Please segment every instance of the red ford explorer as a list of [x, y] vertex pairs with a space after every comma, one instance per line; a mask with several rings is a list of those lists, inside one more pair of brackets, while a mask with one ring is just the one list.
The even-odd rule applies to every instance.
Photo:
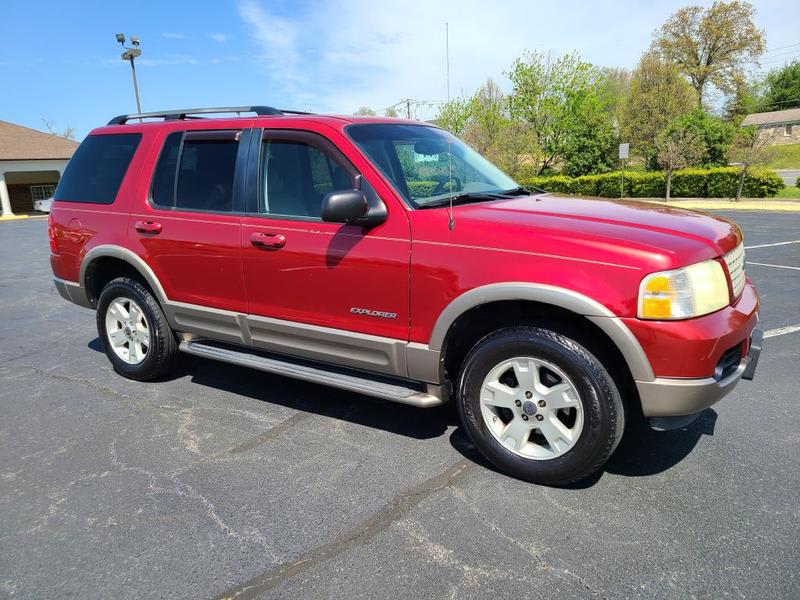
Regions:
[[[96, 310], [100, 341], [115, 370], [127, 378], [152, 381], [170, 369], [179, 351], [424, 408], [455, 400], [466, 432], [483, 454], [502, 471], [536, 482], [561, 486], [599, 470], [617, 446], [628, 418], [647, 416], [660, 428], [680, 426], [730, 392], [741, 379], [752, 379], [761, 347], [758, 294], [745, 277], [742, 233], [734, 223], [719, 217], [638, 202], [558, 197], [525, 189], [464, 144], [437, 127], [405, 120], [312, 115], [259, 106], [169, 111], [117, 117], [88, 136], [72, 158], [57, 189], [50, 218], [51, 261], [57, 289], [69, 301]], [[218, 116], [249, 112], [254, 116]]]

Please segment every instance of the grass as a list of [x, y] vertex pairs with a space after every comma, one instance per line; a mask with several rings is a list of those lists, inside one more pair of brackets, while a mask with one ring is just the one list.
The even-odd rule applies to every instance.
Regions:
[[789, 144], [783, 145], [775, 146], [777, 155], [766, 165], [769, 167], [775, 169], [800, 169], [800, 144]]
[[800, 200], [800, 189], [796, 186], [788, 186], [778, 192], [774, 199], [796, 199]]

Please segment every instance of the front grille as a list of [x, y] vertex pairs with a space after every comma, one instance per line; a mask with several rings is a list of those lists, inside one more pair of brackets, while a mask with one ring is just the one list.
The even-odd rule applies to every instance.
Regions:
[[743, 243], [740, 243], [737, 247], [726, 254], [723, 257], [727, 265], [730, 275], [734, 297], [738, 298], [742, 292], [745, 284], [745, 273], [744, 269], [745, 259], [745, 253]]

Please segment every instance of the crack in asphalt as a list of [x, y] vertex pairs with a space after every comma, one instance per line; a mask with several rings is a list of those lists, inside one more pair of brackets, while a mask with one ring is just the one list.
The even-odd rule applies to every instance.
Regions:
[[258, 435], [232, 448], [228, 452], [231, 454], [237, 454], [245, 452], [255, 448], [277, 437], [306, 420], [310, 419], [312, 415], [304, 412], [298, 412], [280, 423], [270, 428]]
[[504, 532], [500, 527], [483, 514], [479, 508], [469, 501], [466, 495], [462, 490], [452, 487], [451, 490], [455, 498], [459, 500], [477, 516], [484, 524], [495, 532], [499, 536], [517, 547], [536, 560], [542, 570], [551, 573], [563, 580], [571, 580], [579, 584], [589, 593], [604, 600], [607, 598], [603, 593], [591, 587], [583, 578], [567, 569], [561, 569], [553, 566], [544, 560], [536, 549], [520, 541]]
[[350, 549], [361, 545], [372, 539], [402, 518], [425, 499], [437, 491], [448, 488], [475, 468], [475, 464], [467, 459], [462, 459], [444, 471], [395, 496], [387, 506], [362, 523], [352, 528], [335, 540], [300, 555], [292, 561], [266, 571], [243, 583], [232, 587], [215, 597], [216, 600], [251, 599], [273, 589], [285, 581], [315, 566], [338, 556]]

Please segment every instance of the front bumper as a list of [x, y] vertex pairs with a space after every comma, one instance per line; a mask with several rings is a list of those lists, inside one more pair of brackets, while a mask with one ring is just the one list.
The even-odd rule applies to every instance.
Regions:
[[688, 415], [698, 412], [712, 405], [731, 392], [741, 379], [752, 380], [760, 357], [763, 335], [760, 330], [754, 330], [750, 340], [748, 354], [742, 358], [737, 367], [731, 374], [720, 380], [711, 377], [698, 379], [658, 378], [649, 382], [636, 382], [642, 405], [644, 415], [648, 417], [672, 417]]

